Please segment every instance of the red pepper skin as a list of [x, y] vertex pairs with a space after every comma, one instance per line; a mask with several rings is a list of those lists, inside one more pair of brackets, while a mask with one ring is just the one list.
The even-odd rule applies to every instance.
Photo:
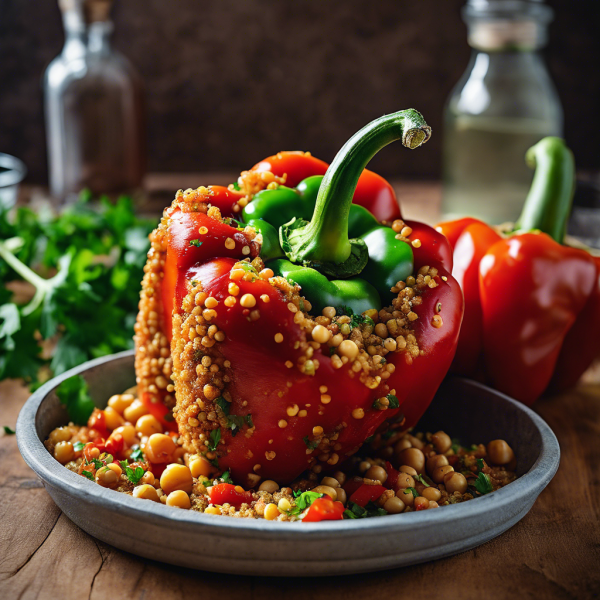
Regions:
[[93, 411], [88, 420], [87, 426], [91, 429], [98, 431], [99, 435], [105, 438], [107, 438], [109, 434], [106, 424], [106, 420], [104, 411], [96, 408]]
[[343, 519], [343, 515], [345, 508], [341, 502], [335, 501], [325, 497], [316, 499], [309, 508], [302, 520], [304, 522], [317, 522], [327, 520], [339, 520]]
[[483, 319], [483, 331], [486, 372], [495, 387], [527, 404], [532, 404], [547, 388], [555, 368], [562, 369], [557, 363], [563, 340], [587, 302], [595, 282], [596, 268], [593, 260], [587, 252], [562, 246], [545, 234], [525, 233], [496, 243], [488, 251], [480, 264], [480, 289]]
[[388, 475], [386, 481], [384, 482], [387, 489], [391, 489], [395, 490], [397, 485], [398, 479], [400, 475], [399, 471], [395, 469], [389, 461], [386, 461], [386, 467], [385, 469]]
[[369, 502], [378, 500], [387, 489], [387, 488], [381, 485], [369, 485], [363, 484], [350, 496], [349, 501], [354, 503], [364, 508]]
[[594, 287], [586, 304], [579, 314], [574, 324], [566, 335], [557, 363], [558, 367], [555, 371], [550, 387], [554, 391], [561, 392], [574, 386], [581, 376], [593, 361], [600, 356], [600, 257], [593, 257], [596, 267], [596, 273]]
[[253, 500], [251, 492], [239, 492], [233, 484], [222, 483], [211, 487], [209, 490], [209, 494], [212, 504], [221, 505], [227, 503], [239, 509], [243, 503], [250, 504]]
[[116, 457], [120, 454], [123, 449], [124, 445], [124, 441], [123, 436], [119, 433], [114, 433], [113, 431], [106, 441], [105, 445], [105, 449], [107, 453], [111, 454]]
[[[400, 208], [394, 190], [387, 180], [372, 171], [365, 169], [359, 179], [353, 198], [353, 202], [366, 208], [380, 221], [390, 222], [401, 217]], [[316, 175], [324, 175], [329, 165], [325, 162], [303, 152], [291, 152], [287, 151], [267, 158], [255, 165], [252, 169], [260, 172], [270, 171], [279, 178], [287, 174], [286, 185], [290, 187], [295, 187], [305, 178]]]
[[458, 239], [464, 230], [470, 225], [476, 223], [483, 223], [479, 220], [471, 217], [466, 217], [461, 219], [439, 223], [436, 227], [436, 230], [441, 233], [446, 237], [452, 248], [455, 248]]

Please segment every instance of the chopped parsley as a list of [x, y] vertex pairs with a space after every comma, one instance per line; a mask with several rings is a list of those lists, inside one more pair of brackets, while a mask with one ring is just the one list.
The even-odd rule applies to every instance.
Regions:
[[312, 451], [318, 447], [321, 441], [317, 440], [309, 440], [308, 436], [306, 436], [302, 438], [307, 448]]
[[342, 305], [336, 309], [336, 312], [337, 316], [350, 316], [354, 315], [354, 312], [352, 308], [344, 305]]
[[208, 447], [210, 451], [214, 451], [216, 450], [218, 445], [221, 438], [221, 431], [218, 427], [217, 429], [211, 431], [209, 437], [210, 438], [209, 445]]
[[230, 402], [227, 401], [224, 397], [220, 396], [215, 401], [215, 402], [219, 407], [221, 409], [225, 416], [228, 416], [230, 411]]
[[190, 246], [199, 247], [204, 243], [199, 240], [200, 239], [193, 239], [195, 240], [190, 240], [189, 243]]
[[476, 460], [478, 472], [480, 472], [484, 470], [485, 464], [483, 459], [480, 458]]
[[427, 487], [431, 487], [425, 480], [421, 474], [418, 474], [414, 476], [414, 478], [417, 482], [418, 481]]
[[405, 491], [410, 491], [412, 494], [414, 498], [418, 497], [419, 495], [416, 489], [412, 487], [407, 487]]
[[337, 347], [333, 346], [329, 348], [329, 356], [334, 356], [332, 355], [336, 353]]
[[143, 451], [139, 447], [137, 448], [131, 452], [130, 456], [130, 460], [134, 462], [138, 461], [143, 460], [144, 456], [143, 455]]
[[99, 469], [105, 466], [103, 462], [98, 459], [94, 458], [90, 459], [92, 460], [86, 460], [86, 463], [84, 464], [93, 464], [96, 469]]
[[73, 443], [73, 447], [75, 451], [75, 452], [79, 452], [83, 450], [85, 446], [86, 445], [82, 442], [80, 441]]
[[460, 441], [456, 438], [452, 438], [452, 443], [451, 448], [454, 453], [454, 454], [458, 454], [462, 446], [461, 447]]
[[486, 474], [482, 472], [480, 472], [477, 478], [474, 483], [475, 488], [482, 496], [493, 491], [493, 488], [490, 477]]
[[84, 469], [85, 470], [82, 470], [81, 474], [91, 481], [95, 481], [95, 478], [93, 474], [89, 471]]
[[5, 435], [14, 435], [16, 432], [8, 426], [3, 426], [3, 428]]
[[325, 494], [318, 493], [313, 491], [306, 491], [304, 492], [294, 492], [295, 502], [296, 505], [288, 511], [287, 515], [298, 515], [309, 507], [317, 499], [325, 496]]
[[389, 394], [386, 396], [389, 402], [389, 408], [391, 409], [395, 409], [399, 408], [400, 404], [398, 399], [395, 395], [391, 394]]
[[246, 425], [250, 428], [254, 427], [253, 426], [252, 418], [250, 414], [242, 416], [236, 415], [229, 415], [227, 418], [227, 426], [232, 432], [232, 436], [235, 437], [240, 430]]
[[135, 485], [137, 485], [145, 473], [144, 469], [140, 466], [137, 466], [134, 471], [130, 466], [125, 466], [124, 470], [129, 481]]
[[377, 506], [374, 502], [370, 501], [364, 508], [353, 502], [348, 502], [348, 508], [344, 511], [343, 516], [344, 519], [353, 519], [374, 517], [387, 515], [388, 514], [386, 510]]
[[220, 478], [224, 483], [233, 484], [235, 484], [234, 483], [231, 477], [230, 470], [226, 471], [220, 476]]
[[366, 324], [367, 326], [374, 327], [375, 323], [370, 317], [359, 315], [354, 314], [351, 318], [350, 326], [353, 328], [360, 326], [362, 324]]

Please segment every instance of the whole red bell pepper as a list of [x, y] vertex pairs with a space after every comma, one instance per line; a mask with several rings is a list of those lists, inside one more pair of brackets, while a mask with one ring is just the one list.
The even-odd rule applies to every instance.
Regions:
[[[398, 138], [411, 148], [425, 141], [430, 131], [416, 111], [388, 116], [351, 140], [351, 165], [339, 157], [348, 151], [348, 143], [330, 167], [306, 153], [281, 152], [243, 173], [238, 184], [226, 188], [217, 186], [179, 192], [154, 233], [145, 274], [136, 329], [136, 370], [140, 392], [155, 405], [173, 406], [180, 433], [190, 451], [198, 452], [214, 463], [216, 472], [229, 469], [234, 479], [252, 488], [261, 478], [287, 483], [318, 462], [325, 469], [334, 469], [357, 449], [382, 423], [406, 417], [407, 426], [416, 423], [432, 399], [454, 356], [463, 309], [462, 293], [452, 275], [452, 251], [444, 236], [425, 224], [400, 221], [400, 213], [392, 188], [383, 178], [363, 169], [377, 149]], [[269, 189], [303, 199], [303, 182], [324, 174], [311, 220], [338, 218], [335, 236], [325, 230], [325, 245], [339, 243], [338, 235], [348, 237], [348, 221], [351, 204], [368, 208], [358, 216], [372, 220], [378, 229], [384, 221], [393, 226], [392, 243], [406, 244], [412, 254], [408, 278], [393, 288], [395, 305], [351, 315], [342, 294], [321, 315], [310, 308], [315, 298], [301, 296], [302, 289], [271, 270], [276, 261], [265, 256], [266, 239], [254, 227], [238, 221]], [[321, 277], [316, 261], [304, 274], [314, 279]], [[378, 323], [385, 327], [388, 349], [376, 334]], [[349, 274], [340, 288], [359, 281]], [[372, 289], [365, 281], [356, 289]], [[342, 167], [346, 176], [336, 179]]]
[[562, 389], [574, 384], [596, 356], [600, 355], [600, 261], [584, 250], [562, 245], [574, 189], [574, 163], [572, 154], [560, 138], [545, 138], [529, 150], [526, 157], [529, 165], [536, 168], [534, 179], [520, 219], [511, 233], [501, 233], [481, 221], [469, 218], [439, 224], [437, 229], [444, 233], [454, 248], [454, 275], [461, 285], [465, 296], [465, 313], [457, 351], [451, 370], [460, 374], [485, 380], [499, 390], [531, 405], [547, 388]]

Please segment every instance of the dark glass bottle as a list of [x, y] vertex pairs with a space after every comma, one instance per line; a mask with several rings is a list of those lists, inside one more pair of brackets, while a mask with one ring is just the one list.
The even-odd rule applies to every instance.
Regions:
[[53, 60], [46, 70], [44, 81], [44, 93], [50, 188], [53, 197], [66, 202], [87, 187], [95, 194], [132, 192], [141, 187], [145, 166], [145, 133], [142, 84], [130, 62], [111, 47], [110, 39], [113, 28], [108, 16], [113, 0], [59, 0], [65, 31], [65, 43], [60, 55]]

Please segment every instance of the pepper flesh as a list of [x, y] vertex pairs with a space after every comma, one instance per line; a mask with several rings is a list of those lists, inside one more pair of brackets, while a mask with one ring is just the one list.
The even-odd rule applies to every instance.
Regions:
[[446, 235], [454, 249], [454, 275], [461, 284], [465, 297], [465, 313], [456, 356], [451, 369], [456, 373], [485, 380], [501, 391], [531, 405], [547, 388], [562, 389], [574, 384], [593, 359], [600, 354], [600, 259], [594, 259], [583, 250], [561, 245], [571, 204], [574, 172], [572, 155], [561, 139], [547, 137], [527, 152], [530, 166], [538, 165], [533, 184], [515, 233], [506, 238], [481, 221], [469, 218], [440, 224], [437, 228]]
[[[316, 462], [331, 470], [354, 451], [385, 421], [406, 417], [406, 424], [414, 424], [430, 402], [454, 355], [462, 313], [462, 294], [451, 274], [452, 254], [445, 237], [426, 225], [408, 222], [423, 243], [413, 249], [415, 271], [425, 267], [437, 269], [429, 287], [425, 286], [413, 310], [417, 318], [411, 325], [420, 352], [415, 356], [400, 350], [386, 355], [390, 376], [368, 387], [352, 370], [353, 362], [342, 363], [327, 344], [315, 343], [297, 320], [298, 312], [298, 289], [276, 278], [264, 279], [249, 268], [239, 279], [239, 261], [255, 259], [262, 250], [252, 227], [241, 230], [229, 218], [238, 218], [244, 192], [215, 186], [179, 193], [154, 235], [145, 277], [136, 332], [136, 369], [140, 388], [156, 405], [172, 392], [169, 387], [152, 390], [148, 372], [169, 347], [177, 398], [175, 413], [180, 432], [190, 451], [203, 453], [215, 466], [215, 471], [230, 470], [234, 480], [249, 484], [261, 477], [287, 483]], [[268, 163], [292, 186], [311, 176], [323, 174], [324, 163], [304, 154], [282, 153]], [[368, 174], [361, 200], [373, 201], [374, 211], [383, 206], [387, 218], [400, 216], [397, 204], [394, 212], [386, 203], [391, 187], [378, 176]], [[372, 403], [393, 390], [401, 408], [378, 411]], [[157, 312], [152, 321], [156, 334], [147, 326], [148, 313]], [[442, 305], [443, 327], [433, 320]], [[365, 174], [365, 170], [358, 181], [355, 201]], [[364, 189], [374, 192], [370, 198]]]

